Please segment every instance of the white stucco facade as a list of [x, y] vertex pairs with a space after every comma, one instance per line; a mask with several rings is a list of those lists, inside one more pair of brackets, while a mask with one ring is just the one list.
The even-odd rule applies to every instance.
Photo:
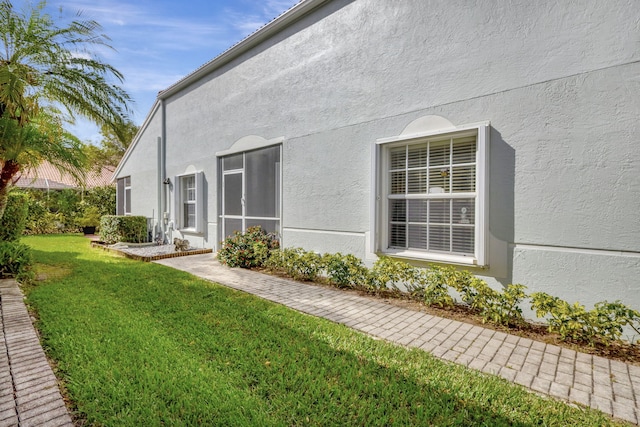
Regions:
[[[486, 170], [486, 209], [484, 246], [486, 263], [464, 266], [496, 286], [514, 283], [588, 305], [604, 300], [620, 300], [640, 310], [640, 102], [640, 3], [634, 0], [568, 2], [546, 1], [441, 1], [307, 0], [161, 94], [115, 174], [116, 178], [131, 177], [131, 213], [161, 219], [168, 237], [186, 237], [195, 246], [216, 248], [221, 236], [221, 158], [225, 155], [271, 145], [280, 145], [278, 168], [278, 225], [283, 244], [323, 252], [351, 253], [370, 262], [385, 249], [379, 235], [386, 222], [380, 218], [377, 157], [382, 141], [399, 137], [413, 122], [416, 132], [434, 132], [434, 123], [449, 123], [454, 128], [483, 123], [489, 131]], [[178, 177], [202, 171], [199, 226], [180, 232], [180, 204], [175, 201]]]

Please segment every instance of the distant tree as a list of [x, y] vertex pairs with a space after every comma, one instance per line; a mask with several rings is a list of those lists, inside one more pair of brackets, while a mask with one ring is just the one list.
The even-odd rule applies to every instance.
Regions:
[[66, 26], [58, 27], [48, 14], [43, 13], [44, 0], [34, 7], [28, 2], [24, 12], [17, 11], [9, 0], [0, 0], [0, 217], [4, 212], [9, 188], [15, 183], [20, 171], [34, 167], [45, 158], [61, 169], [76, 175], [81, 175], [85, 155], [78, 140], [62, 129], [63, 116], [71, 120], [77, 115], [87, 118], [102, 126], [107, 126], [117, 135], [125, 138], [123, 131], [130, 97], [121, 87], [111, 81], [123, 82], [122, 75], [113, 67], [101, 61], [89, 48], [93, 46], [108, 46], [108, 38], [100, 33], [101, 27], [97, 22], [90, 20], [74, 20]]
[[119, 125], [117, 132], [113, 127], [105, 125], [101, 128], [102, 139], [99, 146], [91, 145], [87, 145], [85, 152], [89, 160], [90, 164], [94, 170], [101, 170], [105, 167], [109, 167], [115, 169], [137, 133], [139, 128], [132, 120], [124, 120]]

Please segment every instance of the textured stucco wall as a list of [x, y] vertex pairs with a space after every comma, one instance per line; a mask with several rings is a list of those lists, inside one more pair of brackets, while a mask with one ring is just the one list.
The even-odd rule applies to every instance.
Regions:
[[159, 112], [154, 112], [150, 118], [150, 123], [133, 150], [129, 155], [122, 167], [118, 176], [120, 177], [131, 176], [131, 190], [132, 214], [158, 218], [157, 189], [157, 139], [161, 134], [161, 120]]
[[[620, 299], [640, 309], [640, 295], [630, 278], [640, 276], [640, 150], [638, 146], [640, 102], [640, 3], [634, 0], [584, 1], [424, 1], [383, 2], [371, 0], [335, 0], [166, 101], [167, 173], [169, 177], [190, 170], [204, 170], [207, 181], [207, 233], [187, 237], [198, 245], [215, 246], [217, 241], [216, 152], [230, 148], [236, 140], [252, 134], [269, 139], [283, 136], [283, 244], [321, 251], [348, 252], [370, 259], [367, 245], [373, 226], [370, 221], [372, 143], [379, 138], [398, 136], [409, 123], [424, 115], [439, 115], [458, 125], [491, 120], [489, 239], [489, 269], [475, 271], [496, 285], [520, 281], [532, 290], [544, 290], [567, 299], [590, 304], [603, 299]], [[155, 140], [160, 134], [159, 117], [154, 117], [120, 175], [132, 174], [136, 212], [148, 212], [157, 205], [154, 191], [138, 190], [136, 182], [155, 178]]]

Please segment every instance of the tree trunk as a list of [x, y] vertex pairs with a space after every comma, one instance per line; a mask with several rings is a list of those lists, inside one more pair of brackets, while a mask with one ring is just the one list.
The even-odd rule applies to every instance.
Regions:
[[6, 160], [3, 165], [1, 170], [0, 168], [0, 219], [4, 214], [8, 198], [8, 193], [10, 189], [14, 183], [14, 178], [20, 170], [20, 165], [16, 162], [12, 160]]

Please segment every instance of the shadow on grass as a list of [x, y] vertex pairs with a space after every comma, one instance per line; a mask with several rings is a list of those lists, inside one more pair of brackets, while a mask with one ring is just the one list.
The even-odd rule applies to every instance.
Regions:
[[[31, 290], [29, 297], [46, 327], [44, 337], [69, 382], [74, 384], [72, 399], [89, 422], [109, 424], [113, 413], [127, 413], [123, 426], [149, 422], [148, 408], [154, 408], [157, 420], [181, 421], [244, 424], [257, 421], [278, 425], [507, 425], [519, 426], [604, 424], [607, 419], [555, 402], [541, 399], [503, 381], [442, 362], [418, 350], [411, 351], [375, 340], [328, 321], [314, 318], [246, 294], [219, 286], [167, 267], [120, 258], [104, 253], [35, 250], [37, 261], [49, 264], [64, 262], [74, 270], [62, 283], [52, 280]], [[187, 367], [197, 366], [198, 374], [184, 374]], [[171, 390], [171, 404], [167, 404], [167, 390]]]

